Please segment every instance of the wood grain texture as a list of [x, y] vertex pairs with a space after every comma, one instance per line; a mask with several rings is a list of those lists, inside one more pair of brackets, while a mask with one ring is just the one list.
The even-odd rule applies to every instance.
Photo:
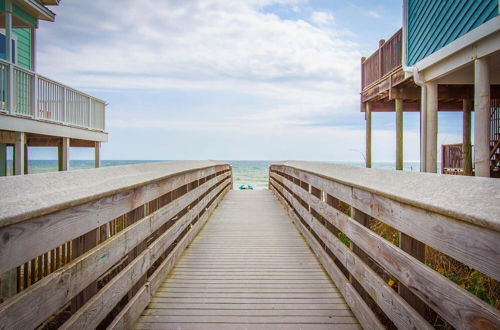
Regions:
[[483, 302], [473, 295], [431, 269], [411, 256], [358, 223], [346, 215], [313, 196], [305, 192], [289, 180], [277, 178], [286, 186], [303, 199], [319, 214], [329, 221], [336, 227], [343, 232], [389, 273], [393, 275], [416, 295], [423, 300], [451, 324], [458, 328], [475, 328], [479, 325], [483, 326], [500, 327], [500, 316], [493, 307]]
[[[388, 315], [398, 328], [405, 329], [431, 329], [432, 327], [380, 277], [367, 265], [365, 260], [345, 245], [330, 232], [316, 219], [287, 191], [281, 188], [281, 192], [309, 226], [326, 245], [339, 261], [348, 269], [350, 273], [387, 315]], [[279, 185], [276, 189], [280, 190]], [[310, 205], [314, 208], [314, 204]], [[290, 186], [294, 184], [290, 183]]]
[[[342, 297], [296, 230], [284, 211], [270, 192], [266, 190], [250, 191], [230, 191], [212, 217], [180, 259], [178, 264], [159, 287], [135, 328], [218, 328], [310, 328], [359, 328], [359, 324]], [[274, 254], [266, 254], [266, 250], [275, 250]], [[277, 268], [273, 269], [274, 262]]]
[[[47, 214], [119, 193], [161, 181], [190, 172], [215, 169], [217, 172], [219, 167], [230, 167], [227, 163], [212, 161], [171, 161], [153, 163], [117, 166], [81, 171], [42, 173], [35, 176], [22, 176], [0, 177], [0, 208], [2, 212], [0, 216], [0, 227]], [[21, 203], [24, 208], [18, 208]]]
[[16, 223], [3, 227], [0, 222], [0, 236], [4, 239], [0, 240], [0, 273], [7, 271], [50, 250], [92, 230], [150, 201], [190, 182], [215, 173], [215, 167], [209, 169], [197, 170], [186, 174], [168, 177], [167, 179], [137, 187], [131, 190], [116, 192], [110, 196], [95, 200], [73, 207], [61, 210], [57, 212]]
[[94, 296], [68, 320], [63, 325], [60, 329], [85, 329], [96, 328], [99, 324], [122, 298], [148, 270], [153, 264], [172, 244], [191, 223], [215, 196], [224, 189], [227, 184], [229, 184], [229, 179], [226, 179], [226, 183], [219, 186], [208, 194], [182, 217], [176, 221], [174, 225], [167, 230], [150, 245], [111, 281]]
[[[323, 177], [319, 174], [304, 172], [297, 169], [282, 166], [283, 172], [313, 185], [348, 204], [402, 232], [418, 240], [495, 279], [500, 281], [500, 230], [455, 219], [445, 215], [433, 212], [433, 210], [417, 207], [357, 186], [353, 186]], [[491, 216], [497, 214], [496, 205], [485, 206]], [[450, 191], [450, 187], [443, 185], [439, 195], [445, 195], [444, 191]], [[469, 203], [469, 200], [464, 200], [463, 203]], [[387, 185], [393, 184], [388, 180]], [[418, 222], [413, 220], [418, 218]], [[500, 201], [496, 202], [500, 205]]]
[[[368, 169], [342, 165], [317, 162], [289, 161], [276, 165], [299, 172], [319, 175], [327, 181], [341, 183], [347, 186], [357, 188], [416, 207], [483, 227], [500, 231], [500, 220], [497, 215], [500, 214], [500, 181], [485, 178], [444, 175], [398, 171], [390, 171], [379, 169]], [[453, 191], [453, 195], [443, 193], [443, 187], [447, 191]], [[315, 186], [324, 191], [321, 187]]]
[[[206, 190], [224, 177], [229, 182], [229, 176], [225, 174], [209, 180], [192, 191], [130, 226], [101, 245], [93, 249], [57, 271], [51, 274], [18, 295], [13, 299], [6, 302], [0, 306], [0, 318], [3, 324], [10, 328], [23, 327], [32, 324], [39, 324], [99, 277], [134, 248], [138, 244], [144, 240], [155, 230], [159, 228], [190, 203], [204, 194]], [[210, 200], [208, 196], [201, 202], [206, 203]], [[32, 304], [42, 300], [43, 304]]]
[[206, 211], [199, 219], [187, 234], [178, 243], [168, 256], [148, 279], [146, 283], [138, 292], [127, 304], [108, 327], [108, 329], [128, 329], [132, 328], [148, 304], [152, 295], [161, 284], [166, 276], [174, 266], [184, 251], [208, 220], [213, 212], [225, 195], [231, 189], [232, 184], [225, 187], [222, 193], [216, 197], [214, 201]]
[[295, 225], [306, 240], [322, 264], [341, 292], [350, 308], [358, 319], [363, 328], [368, 329], [385, 329], [374, 313], [362, 299], [361, 297], [349, 281], [335, 264], [324, 249], [307, 228], [303, 225], [295, 212], [288, 204], [287, 200], [283, 196], [282, 191], [278, 185], [272, 184], [271, 189], [282, 203]]

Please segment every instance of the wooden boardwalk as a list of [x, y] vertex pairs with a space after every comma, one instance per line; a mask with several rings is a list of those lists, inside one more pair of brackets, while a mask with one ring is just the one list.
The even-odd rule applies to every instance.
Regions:
[[354, 329], [361, 328], [342, 296], [296, 229], [283, 208], [269, 190], [244, 191], [231, 190], [224, 199], [204, 228], [183, 255], [176, 266], [153, 297], [136, 325], [137, 329]]

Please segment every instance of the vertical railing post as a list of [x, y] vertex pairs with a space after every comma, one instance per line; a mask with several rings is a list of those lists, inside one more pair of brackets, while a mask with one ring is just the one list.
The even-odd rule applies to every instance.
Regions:
[[370, 102], [366, 102], [365, 106], [365, 110], [366, 132], [366, 137], [365, 135], [366, 140], [365, 145], [366, 151], [365, 160], [366, 164], [366, 168], [371, 168], [372, 164], [372, 154], [371, 147], [372, 141], [371, 130], [372, 126]]
[[379, 80], [382, 76], [383, 70], [383, 64], [382, 66], [383, 61], [382, 46], [384, 45], [385, 41], [386, 40], [381, 39], [379, 42], [378, 57], [379, 61], [378, 74], [378, 78]]
[[[399, 241], [399, 245], [401, 249], [421, 262], [425, 262], [425, 245], [421, 242], [401, 232], [400, 231]], [[406, 287], [401, 283], [399, 283], [398, 289], [400, 296], [404, 298], [420, 315], [424, 315], [426, 307], [425, 303], [421, 300]]]
[[361, 60], [361, 90], [362, 92], [365, 86], [365, 69], [364, 62], [366, 59], [366, 57], [362, 57]]
[[87, 123], [86, 128], [92, 128], [92, 98], [90, 97], [88, 97], [88, 110]]
[[14, 71], [12, 55], [12, 0], [5, 0], [5, 39], [6, 61], [8, 62], [7, 75], [7, 93], [6, 97], [7, 111], [11, 114], [15, 113], [14, 108]]
[[32, 113], [35, 119], [39, 118], [38, 103], [38, 76], [34, 73], [31, 79], [32, 83], [31, 84], [31, 103]]
[[62, 113], [63, 117], [62, 119], [63, 123], [68, 124], [68, 115], [67, 110], [68, 112], [67, 97], [67, 91], [66, 87], [63, 87], [63, 109]]

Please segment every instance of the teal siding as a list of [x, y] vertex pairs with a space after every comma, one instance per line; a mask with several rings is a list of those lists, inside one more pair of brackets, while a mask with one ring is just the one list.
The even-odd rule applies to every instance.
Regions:
[[[37, 23], [37, 19], [36, 18], [31, 16], [18, 7], [18, 6], [14, 4], [13, 7], [13, 14], [27, 23], [32, 27], [36, 27]], [[0, 12], [4, 12], [5, 10], [5, 0], [0, 0]]]
[[407, 58], [407, 65], [411, 66], [482, 24], [498, 15], [498, 0], [408, 0]]
[[23, 68], [30, 70], [31, 68], [31, 29], [23, 28], [25, 29], [13, 29], [13, 33], [17, 38], [17, 64]]

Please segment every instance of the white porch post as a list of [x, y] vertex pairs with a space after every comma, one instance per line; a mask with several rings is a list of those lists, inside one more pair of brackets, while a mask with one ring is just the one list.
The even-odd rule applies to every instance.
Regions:
[[426, 120], [427, 124], [426, 131], [426, 172], [437, 173], [437, 145], [438, 123], [438, 88], [436, 83], [431, 82], [427, 84], [427, 109]]
[[490, 140], [490, 127], [489, 123], [490, 109], [490, 90], [489, 69], [488, 62], [486, 58], [475, 59], [474, 66], [474, 120], [474, 146], [475, 150], [474, 154], [475, 176], [490, 177]]

